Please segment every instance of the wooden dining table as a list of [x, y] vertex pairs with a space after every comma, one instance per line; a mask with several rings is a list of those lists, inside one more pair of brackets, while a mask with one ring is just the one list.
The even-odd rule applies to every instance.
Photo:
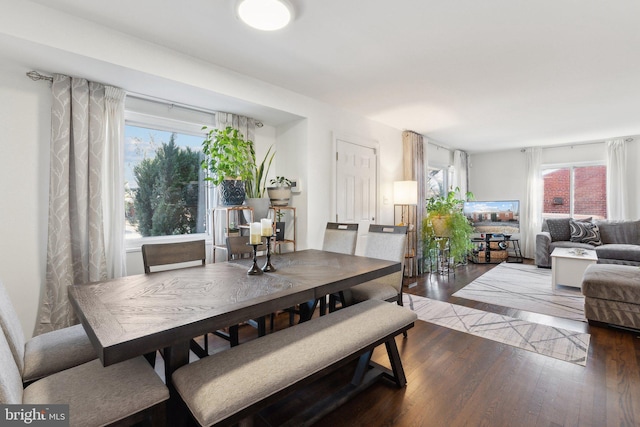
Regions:
[[[89, 284], [68, 286], [69, 298], [101, 361], [106, 366], [164, 348], [166, 382], [171, 391], [171, 373], [189, 362], [189, 344], [192, 338], [299, 304], [319, 299], [329, 294], [342, 291], [358, 284], [400, 271], [400, 263], [358, 256], [315, 250], [303, 250], [295, 252], [271, 255], [271, 261], [277, 271], [256, 275], [248, 275], [247, 270], [252, 265], [252, 260], [240, 260], [154, 273], [128, 276]], [[260, 265], [264, 264], [264, 257], [257, 259]]]

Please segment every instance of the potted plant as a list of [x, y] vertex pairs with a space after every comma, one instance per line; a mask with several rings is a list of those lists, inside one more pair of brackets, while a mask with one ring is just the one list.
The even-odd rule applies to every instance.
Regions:
[[254, 220], [258, 220], [267, 217], [270, 203], [269, 198], [265, 197], [267, 177], [271, 164], [275, 155], [275, 151], [271, 153], [272, 147], [269, 148], [262, 162], [258, 165], [256, 162], [255, 148], [251, 143], [250, 150], [252, 165], [252, 175], [245, 181], [246, 201], [247, 206], [253, 207]]
[[[472, 226], [464, 214], [463, 207], [465, 200], [460, 197], [460, 191], [457, 187], [455, 190], [450, 190], [445, 196], [439, 195], [427, 199], [426, 208], [426, 215], [423, 221], [422, 235], [425, 253], [429, 253], [433, 250], [443, 250], [448, 245], [450, 258], [457, 264], [465, 261], [469, 252], [473, 247], [471, 236], [474, 231]], [[473, 193], [467, 192], [465, 196], [466, 200], [473, 199]]]
[[269, 182], [274, 186], [267, 188], [269, 197], [271, 201], [271, 206], [288, 206], [291, 195], [291, 181], [285, 177], [281, 176], [276, 177]]
[[[240, 205], [245, 201], [245, 188], [244, 181], [251, 177], [253, 171], [251, 159], [251, 150], [253, 145], [251, 141], [245, 140], [241, 132], [229, 126], [224, 129], [209, 129], [202, 144], [203, 153], [205, 157], [201, 164], [202, 168], [209, 171], [211, 175], [204, 179], [218, 186], [220, 197], [220, 204], [225, 206]], [[206, 130], [207, 125], [201, 129]]]

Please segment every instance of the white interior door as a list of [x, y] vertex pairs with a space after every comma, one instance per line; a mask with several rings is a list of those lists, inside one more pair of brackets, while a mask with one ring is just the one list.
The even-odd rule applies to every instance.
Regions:
[[359, 223], [356, 254], [361, 255], [366, 242], [364, 241], [370, 224], [376, 222], [377, 202], [377, 154], [375, 148], [368, 147], [343, 140], [337, 138], [336, 197], [336, 204], [337, 222]]

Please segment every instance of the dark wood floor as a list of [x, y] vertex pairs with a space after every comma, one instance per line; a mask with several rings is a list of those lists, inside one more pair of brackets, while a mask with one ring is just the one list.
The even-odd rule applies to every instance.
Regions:
[[[397, 339], [408, 381], [406, 388], [398, 389], [388, 383], [378, 383], [319, 421], [316, 426], [578, 426], [640, 426], [640, 336], [635, 333], [593, 326], [578, 322], [525, 312], [457, 298], [450, 295], [494, 266], [470, 264], [456, 268], [456, 276], [427, 275], [406, 280], [406, 284], [417, 282], [414, 287], [405, 287], [406, 292], [559, 327], [591, 333], [591, 343], [586, 368], [421, 321], [409, 331], [408, 338]], [[276, 425], [350, 380], [346, 372], [321, 381], [266, 411], [265, 418]], [[250, 326], [242, 326], [241, 340], [252, 339], [256, 332]], [[277, 315], [276, 330], [287, 325], [287, 314]], [[384, 352], [380, 351], [373, 358], [383, 363]], [[222, 348], [229, 344], [217, 343]]]

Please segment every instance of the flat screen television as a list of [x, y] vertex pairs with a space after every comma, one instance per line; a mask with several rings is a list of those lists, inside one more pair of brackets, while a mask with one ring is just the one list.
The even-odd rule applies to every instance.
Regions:
[[474, 227], [476, 234], [474, 237], [479, 238], [488, 233], [497, 234], [512, 235], [520, 233], [520, 211], [519, 200], [507, 200], [505, 201], [469, 201], [464, 203], [463, 210], [465, 215]]

